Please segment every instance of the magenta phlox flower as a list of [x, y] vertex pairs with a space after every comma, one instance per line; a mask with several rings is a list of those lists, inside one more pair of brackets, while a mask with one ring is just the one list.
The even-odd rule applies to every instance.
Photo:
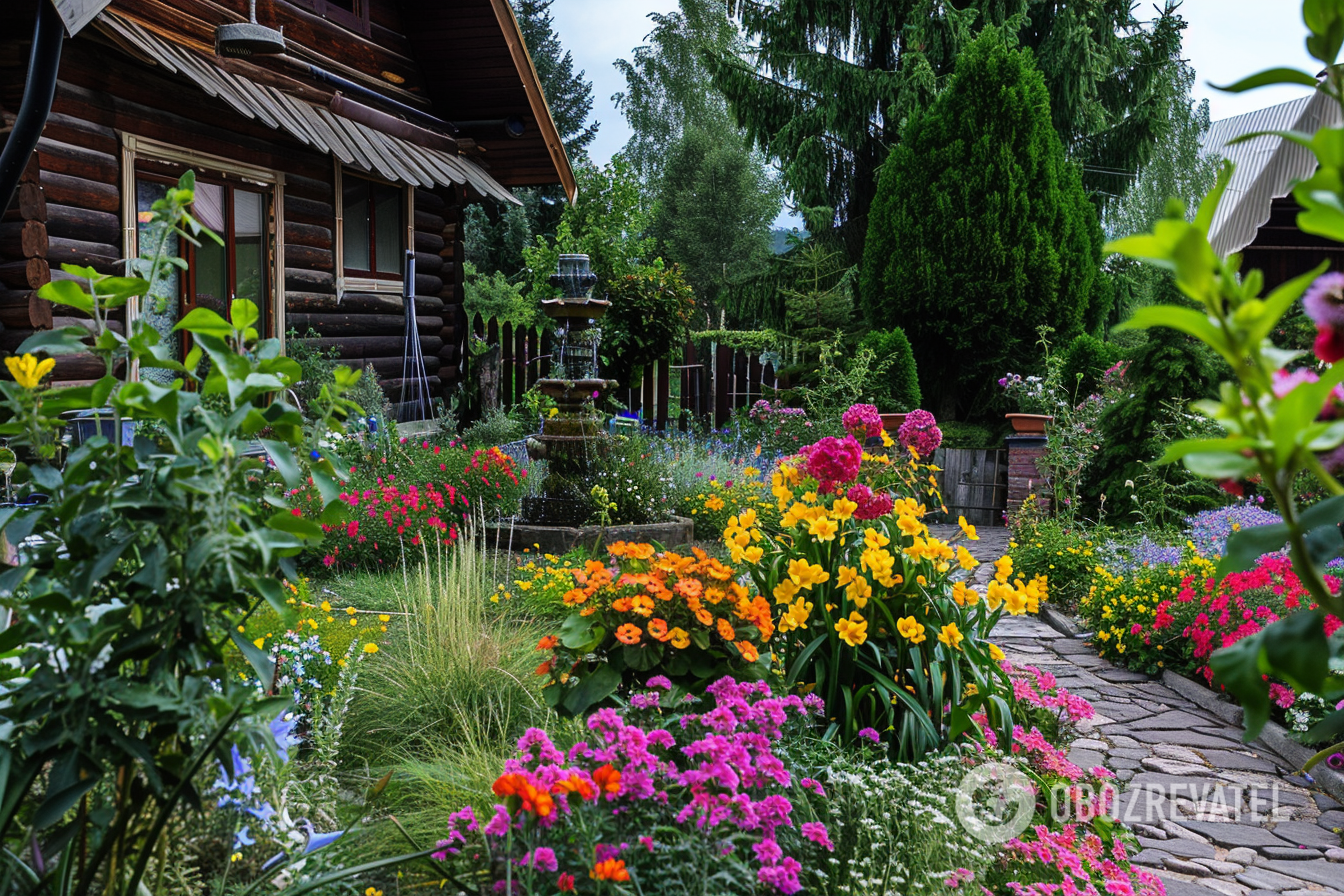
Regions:
[[801, 832], [804, 837], [830, 851], [834, 851], [834, 845], [830, 839], [826, 826], [820, 822], [806, 822], [801, 825]]
[[880, 435], [883, 429], [880, 413], [875, 406], [868, 404], [854, 404], [842, 414], [842, 424], [847, 431], [857, 438], [864, 439], [876, 437]]
[[921, 409], [916, 409], [907, 415], [897, 433], [897, 440], [903, 448], [913, 451], [919, 457], [927, 460], [942, 443], [942, 433], [933, 414]]
[[837, 487], [853, 482], [858, 475], [862, 462], [862, 445], [852, 436], [846, 436], [843, 440], [833, 437], [823, 438], [810, 447], [806, 455], [806, 470], [809, 476], [817, 480], [819, 492], [828, 493], [836, 491]]

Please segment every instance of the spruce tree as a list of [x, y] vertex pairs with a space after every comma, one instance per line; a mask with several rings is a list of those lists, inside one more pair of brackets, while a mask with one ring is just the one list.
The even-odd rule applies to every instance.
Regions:
[[[852, 259], [861, 257], [867, 216], [876, 191], [878, 168], [909, 118], [932, 101], [953, 69], [959, 52], [982, 28], [1000, 27], [1036, 54], [1046, 82], [1054, 125], [1069, 153], [1090, 172], [1089, 187], [1101, 194], [1112, 192], [1143, 164], [1152, 145], [1169, 127], [1171, 99], [1178, 91], [1182, 22], [1171, 0], [1148, 22], [1140, 21], [1130, 0], [968, 0], [952, 4], [937, 0], [727, 0], [750, 45], [746, 52], [720, 52], [710, 57], [715, 83], [757, 146], [782, 166], [787, 186], [801, 205], [833, 207]], [[683, 7], [716, 4], [722, 0], [683, 0]]]
[[1081, 333], [1087, 321], [1100, 262], [1101, 230], [1074, 163], [1069, 162], [1050, 118], [1049, 94], [1029, 51], [1011, 48], [1000, 29], [987, 29], [962, 52], [950, 84], [929, 109], [916, 115], [887, 161], [873, 209], [861, 277], [861, 310], [873, 327], [902, 326], [913, 347], [926, 403], [947, 418], [983, 405], [992, 384], [1007, 369], [1025, 369], [1034, 358], [1037, 328], [1049, 324], [1063, 341]]

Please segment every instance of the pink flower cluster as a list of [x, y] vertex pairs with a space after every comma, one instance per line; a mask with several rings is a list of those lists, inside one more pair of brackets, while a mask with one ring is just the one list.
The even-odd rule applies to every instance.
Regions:
[[894, 507], [894, 501], [890, 494], [883, 492], [875, 492], [867, 485], [860, 484], [851, 487], [846, 493], [846, 498], [858, 505], [853, 515], [858, 520], [872, 520], [884, 517], [891, 513]]
[[842, 416], [842, 423], [845, 429], [858, 439], [864, 439], [877, 437], [882, 433], [883, 429], [880, 413], [875, 406], [868, 404], [853, 404]]
[[929, 459], [942, 442], [942, 433], [933, 414], [920, 408], [908, 413], [898, 431], [897, 438], [902, 447], [913, 452], [921, 459]]
[[1024, 877], [1037, 877], [1045, 874], [1061, 877], [1063, 884], [1010, 882], [1006, 885], [1013, 896], [1136, 896], [1165, 896], [1165, 887], [1155, 874], [1143, 868], [1130, 866], [1123, 841], [1116, 837], [1108, 851], [1099, 835], [1071, 823], [1055, 833], [1042, 825], [1037, 825], [1029, 836], [1009, 840], [1003, 848], [1010, 866]]
[[1006, 660], [1001, 663], [1002, 668], [1011, 675], [1015, 699], [1035, 707], [1057, 711], [1068, 721], [1075, 722], [1093, 718], [1096, 712], [1087, 700], [1071, 693], [1059, 685], [1054, 675], [1029, 665], [1015, 666]]
[[[487, 854], [500, 855], [510, 829], [516, 833], [513, 842], [524, 854], [515, 866], [589, 877], [624, 873], [659, 850], [659, 833], [623, 830], [650, 810], [666, 815], [666, 829], [694, 829], [697, 842], [718, 843], [743, 833], [750, 835], [758, 880], [778, 893], [799, 893], [802, 862], [784, 852], [780, 832], [794, 828], [792, 805], [785, 795], [793, 777], [773, 748], [791, 722], [822, 714], [822, 700], [813, 696], [775, 696], [764, 682], [740, 683], [726, 676], [706, 688], [713, 705], [704, 712], [683, 715], [669, 728], [640, 726], [615, 709], [600, 709], [586, 720], [592, 736], [564, 752], [557, 748], [545, 731], [530, 728], [518, 742], [519, 757], [508, 761], [494, 791], [506, 800], [495, 806], [492, 821], [481, 829]], [[449, 831], [434, 857], [441, 861], [467, 857], [468, 834], [476, 831], [476, 814], [468, 807], [450, 818]], [[807, 821], [792, 836], [793, 845], [834, 849], [824, 823]], [[664, 695], [648, 691], [640, 709], [629, 710], [629, 715], [659, 719], [657, 703]], [[648, 684], [665, 691], [666, 679], [658, 677]], [[643, 847], [632, 851], [626, 840]]]
[[834, 437], [826, 437], [800, 452], [805, 456], [807, 473], [818, 482], [819, 493], [830, 493], [838, 490], [839, 486], [852, 482], [857, 478], [862, 462], [862, 446], [852, 435], [842, 440]]

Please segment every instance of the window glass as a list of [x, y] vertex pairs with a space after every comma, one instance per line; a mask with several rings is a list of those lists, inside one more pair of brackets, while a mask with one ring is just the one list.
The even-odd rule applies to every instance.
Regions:
[[263, 194], [239, 189], [234, 191], [234, 297], [247, 298], [263, 306], [266, 260], [264, 236], [265, 218], [265, 203]]
[[230, 295], [228, 269], [228, 238], [226, 192], [223, 186], [197, 181], [193, 210], [199, 220], [223, 239], [225, 246], [207, 238], [201, 238], [193, 269], [195, 288], [195, 304], [220, 312], [225, 308]]
[[374, 184], [373, 190], [374, 216], [376, 234], [375, 247], [376, 271], [380, 273], [400, 274], [402, 270], [402, 259], [405, 225], [402, 210], [402, 189], [382, 184]]
[[370, 182], [347, 175], [344, 179], [343, 200], [344, 268], [355, 271], [371, 271], [371, 264], [369, 190]]
[[[171, 298], [161, 304], [147, 297], [141, 299], [141, 314], [148, 324], [160, 333], [160, 344], [175, 356], [179, 353], [180, 333], [173, 328], [180, 318], [178, 297], [180, 293], [181, 271], [173, 265], [161, 265], [151, 287], [154, 294]], [[138, 179], [136, 185], [136, 200], [138, 244], [143, 249], [156, 245], [163, 236], [164, 223], [153, 223], [151, 210], [154, 202], [165, 197], [169, 185], [153, 180]], [[143, 379], [165, 384], [171, 383], [177, 375], [174, 371], [158, 368], [142, 368], [140, 374]]]

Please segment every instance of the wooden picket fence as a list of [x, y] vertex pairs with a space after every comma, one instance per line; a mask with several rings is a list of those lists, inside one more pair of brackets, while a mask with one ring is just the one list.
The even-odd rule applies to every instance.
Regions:
[[[783, 386], [770, 362], [762, 363], [759, 355], [721, 345], [712, 346], [710, 352], [702, 352], [688, 339], [679, 358], [662, 360], [646, 371], [639, 386], [619, 388], [613, 397], [639, 418], [642, 425], [662, 431], [672, 426], [686, 430], [693, 419], [718, 427], [725, 426], [735, 410], [746, 408]], [[477, 317], [470, 322], [470, 331], [490, 347], [486, 351], [467, 352], [471, 365], [459, 409], [460, 419], [467, 422], [480, 418], [491, 403], [508, 409], [522, 402], [527, 390], [550, 373], [550, 355], [546, 337], [541, 331]]]

